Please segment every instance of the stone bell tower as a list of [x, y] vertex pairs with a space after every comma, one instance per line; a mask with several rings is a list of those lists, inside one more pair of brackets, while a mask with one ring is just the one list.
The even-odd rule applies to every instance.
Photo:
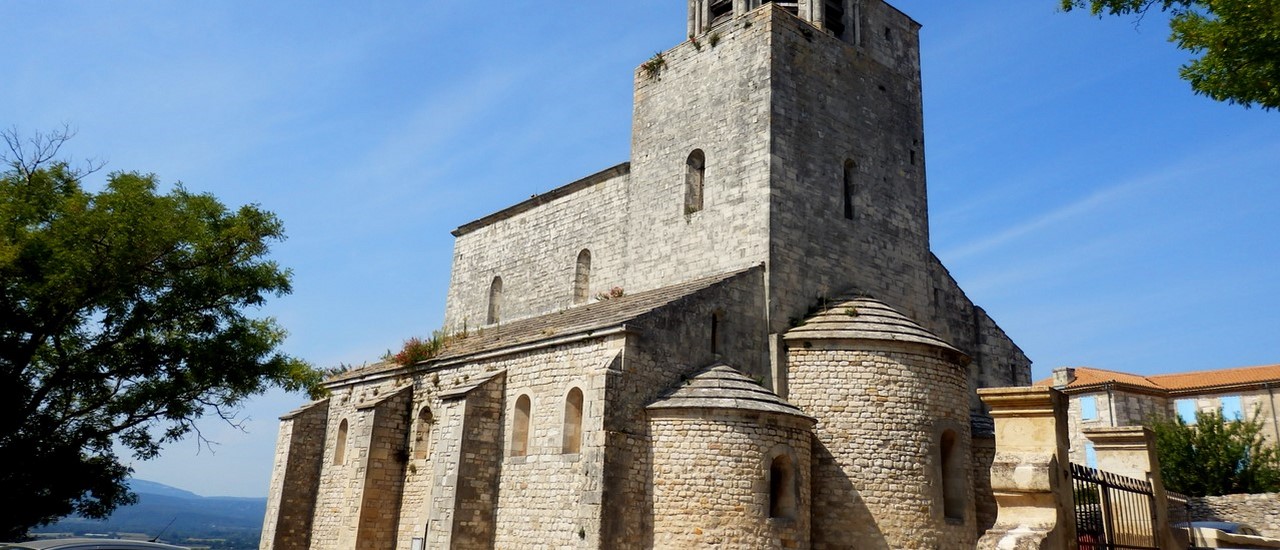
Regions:
[[[674, 245], [652, 254], [634, 248], [635, 274], [665, 285], [673, 247], [688, 255], [678, 276], [701, 276], [763, 263], [768, 268], [768, 332], [781, 333], [812, 309], [818, 300], [852, 290], [873, 295], [929, 325], [935, 304], [925, 191], [922, 106], [918, 50], [918, 23], [881, 0], [800, 0], [792, 3], [761, 0], [689, 0], [688, 41], [658, 55], [637, 69], [632, 151], [633, 199], [647, 207], [633, 210], [633, 227], [643, 228], [654, 242]], [[929, 328], [947, 337], [947, 327], [940, 324]]]

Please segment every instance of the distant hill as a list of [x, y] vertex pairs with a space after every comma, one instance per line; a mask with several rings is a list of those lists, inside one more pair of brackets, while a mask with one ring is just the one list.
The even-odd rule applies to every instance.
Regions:
[[129, 485], [139, 497], [138, 503], [117, 509], [107, 520], [92, 520], [79, 517], [69, 517], [41, 528], [33, 529], [32, 533], [143, 533], [153, 537], [159, 535], [167, 541], [179, 544], [229, 550], [248, 550], [257, 548], [266, 508], [266, 498], [214, 497], [203, 497], [184, 490], [147, 480], [133, 479]]

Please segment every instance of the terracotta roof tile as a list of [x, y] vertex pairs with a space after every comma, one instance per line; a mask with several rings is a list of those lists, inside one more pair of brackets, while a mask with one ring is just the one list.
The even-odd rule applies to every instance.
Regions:
[[1160, 375], [1149, 377], [1169, 391], [1181, 391], [1263, 383], [1280, 381], [1280, 364], [1269, 365]]
[[[1144, 376], [1122, 372], [1086, 367], [1076, 367], [1074, 380], [1065, 389], [1072, 389], [1093, 386], [1110, 382], [1168, 392], [1180, 392], [1199, 391], [1271, 382], [1280, 382], [1280, 364], [1272, 365], [1246, 367]], [[1053, 378], [1048, 378], [1035, 382], [1036, 386], [1053, 386]]]

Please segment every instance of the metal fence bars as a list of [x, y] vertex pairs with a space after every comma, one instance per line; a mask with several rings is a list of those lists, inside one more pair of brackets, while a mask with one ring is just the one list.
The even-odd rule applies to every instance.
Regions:
[[1071, 468], [1079, 550], [1146, 549], [1159, 549], [1155, 518], [1156, 510], [1152, 485], [1147, 481], [1130, 478], [1072, 463]]

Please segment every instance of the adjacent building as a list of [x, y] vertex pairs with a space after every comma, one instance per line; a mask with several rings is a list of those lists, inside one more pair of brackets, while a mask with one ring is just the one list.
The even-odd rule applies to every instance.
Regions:
[[1145, 376], [1086, 367], [1067, 367], [1054, 369], [1052, 378], [1039, 381], [1035, 384], [1055, 387], [1069, 396], [1068, 423], [1070, 432], [1072, 461], [1084, 464], [1092, 462], [1092, 448], [1081, 432], [1085, 428], [1145, 425], [1156, 419], [1177, 417], [1190, 424], [1195, 423], [1196, 411], [1215, 411], [1230, 419], [1255, 417], [1263, 423], [1263, 434], [1269, 441], [1280, 442], [1280, 424], [1277, 420], [1276, 390], [1280, 383], [1280, 365], [1259, 366]]

